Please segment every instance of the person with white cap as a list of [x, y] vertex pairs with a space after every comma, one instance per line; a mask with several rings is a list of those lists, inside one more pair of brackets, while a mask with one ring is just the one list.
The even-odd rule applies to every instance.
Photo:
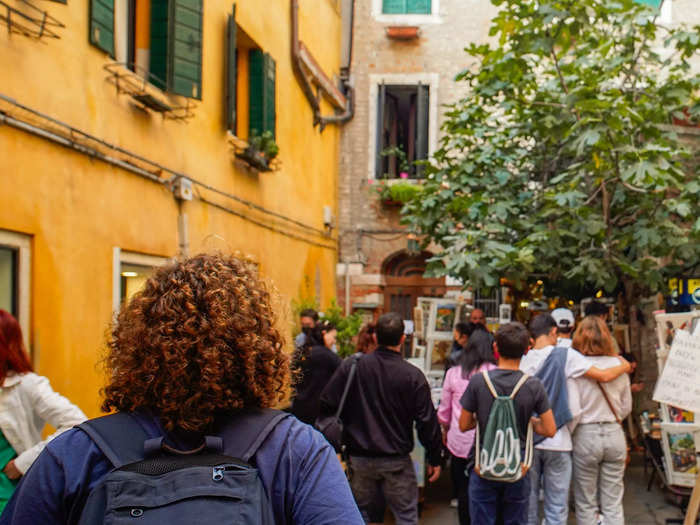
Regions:
[[558, 335], [556, 346], [570, 348], [572, 344], [572, 340], [571, 338], [575, 325], [575, 319], [572, 311], [567, 308], [557, 308], [550, 312], [557, 325], [557, 337]]

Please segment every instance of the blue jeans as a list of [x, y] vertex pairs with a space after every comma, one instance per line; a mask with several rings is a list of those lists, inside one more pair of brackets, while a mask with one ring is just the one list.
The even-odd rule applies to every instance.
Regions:
[[540, 525], [539, 510], [539, 497], [540, 487], [544, 492], [544, 501], [543, 510], [545, 525], [566, 525], [568, 518], [569, 489], [572, 475], [572, 452], [545, 450], [535, 448], [532, 467], [529, 473], [531, 487], [529, 499], [529, 506], [528, 525]]
[[606, 525], [625, 525], [623, 504], [624, 486], [624, 476], [627, 452], [625, 434], [620, 424], [612, 422], [610, 423], [601, 423], [579, 424], [574, 433], [574, 490], [576, 506], [576, 520], [579, 525], [594, 523], [598, 507]]
[[480, 525], [495, 525], [500, 514], [503, 519], [503, 525], [526, 525], [527, 521], [530, 481], [528, 475], [515, 483], [501, 482], [484, 479], [475, 473], [472, 473], [469, 478], [470, 514], [472, 523]]

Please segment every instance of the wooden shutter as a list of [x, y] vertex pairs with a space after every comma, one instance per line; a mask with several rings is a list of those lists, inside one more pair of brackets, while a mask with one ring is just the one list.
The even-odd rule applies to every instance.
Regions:
[[168, 51], [169, 2], [169, 0], [151, 0], [150, 65], [149, 67], [151, 75], [150, 82], [162, 89], [167, 89]]
[[89, 39], [92, 44], [114, 57], [115, 46], [114, 37], [114, 0], [90, 0], [90, 10]]
[[264, 130], [264, 55], [262, 51], [258, 49], [251, 49], [249, 52], [249, 137], [260, 135]]
[[[416, 143], [416, 160], [425, 160], [428, 158], [429, 128], [429, 86], [418, 84], [417, 108]], [[422, 178], [424, 171], [424, 166], [416, 166], [416, 175]]]
[[160, 87], [189, 98], [201, 99], [202, 26], [202, 0], [151, 0], [151, 38], [150, 71], [156, 78], [151, 81]]
[[226, 110], [226, 121], [227, 129], [231, 130], [235, 136], [237, 132], [237, 37], [237, 27], [235, 15], [236, 11], [236, 5], [234, 4], [232, 13], [229, 17], [228, 23], [227, 62]]
[[259, 135], [266, 131], [271, 131], [274, 137], [276, 131], [276, 64], [272, 57], [258, 49], [251, 49], [249, 55], [249, 136]]
[[375, 178], [379, 179], [384, 177], [383, 169], [384, 159], [381, 152], [385, 149], [384, 139], [384, 123], [386, 99], [386, 86], [381, 83], [378, 87], [377, 116], [377, 131], [376, 142], [375, 165]]
[[173, 21], [170, 26], [172, 31], [169, 40], [170, 51], [168, 89], [173, 92], [190, 98], [201, 99], [202, 42], [203, 0], [171, 0], [171, 12]]
[[385, 14], [405, 14], [407, 6], [407, 0], [383, 0], [382, 12]]
[[270, 131], [276, 137], [276, 63], [269, 54], [265, 53], [264, 70], [265, 74], [264, 83], [264, 131]]
[[431, 0], [406, 0], [406, 13], [411, 14], [431, 14]]

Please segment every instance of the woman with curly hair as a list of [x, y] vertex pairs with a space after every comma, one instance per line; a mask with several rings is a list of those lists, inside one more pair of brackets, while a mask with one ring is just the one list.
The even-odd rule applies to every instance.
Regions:
[[[250, 413], [275, 406], [282, 399], [288, 382], [289, 360], [283, 349], [284, 340], [277, 329], [269, 292], [253, 266], [238, 258], [221, 255], [200, 255], [159, 268], [143, 288], [121, 310], [114, 325], [105, 362], [107, 374], [103, 411], [115, 410], [137, 420], [149, 439], [164, 436], [166, 445], [179, 450], [196, 449], [206, 435], [217, 435], [217, 430]], [[334, 451], [319, 432], [289, 416], [278, 421], [251, 459], [269, 499], [276, 524], [361, 524], [362, 520]], [[0, 520], [0, 524], [24, 525], [77, 524], [90, 491], [109, 473], [113, 466], [92, 439], [80, 429], [72, 429], [50, 443], [21, 482]]]
[[[342, 362], [341, 358], [332, 351], [337, 335], [337, 329], [332, 323], [325, 321], [316, 325], [315, 329], [316, 335], [307, 339], [307, 343], [295, 351], [292, 367], [296, 375], [296, 385], [294, 398], [291, 408], [291, 413], [301, 421], [308, 424], [313, 425], [320, 413], [320, 398], [322, 391]], [[309, 341], [322, 341], [322, 344], [313, 344]]]

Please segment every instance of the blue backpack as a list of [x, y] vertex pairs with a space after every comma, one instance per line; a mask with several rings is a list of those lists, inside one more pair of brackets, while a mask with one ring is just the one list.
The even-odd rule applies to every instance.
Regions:
[[160, 524], [173, 525], [216, 522], [221, 524], [254, 525], [274, 525], [275, 521], [271, 505], [257, 470], [249, 461], [276, 425], [289, 414], [273, 410], [262, 410], [237, 416], [223, 426], [216, 436], [206, 436], [203, 445], [193, 451], [177, 451], [165, 444], [163, 437], [149, 438], [141, 425], [132, 414], [118, 413], [84, 422], [78, 428], [88, 434], [114, 467], [93, 489], [88, 496], [80, 517], [79, 525], [111, 524], [150, 525]]

